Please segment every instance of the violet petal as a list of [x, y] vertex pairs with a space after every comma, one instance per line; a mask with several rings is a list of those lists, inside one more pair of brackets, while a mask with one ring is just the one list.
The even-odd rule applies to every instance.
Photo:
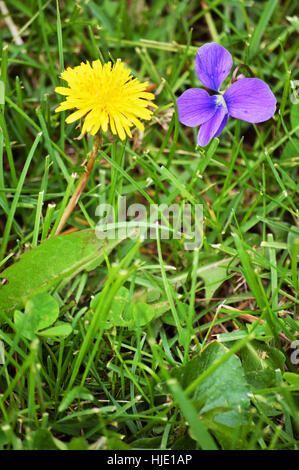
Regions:
[[199, 129], [197, 141], [200, 146], [206, 146], [219, 130], [220, 126], [222, 126], [224, 118], [227, 113], [225, 107], [221, 104], [217, 109], [217, 110], [213, 117], [208, 121], [201, 125], [200, 129]]
[[195, 69], [199, 79], [203, 85], [212, 90], [218, 91], [222, 83], [229, 74], [233, 63], [231, 54], [222, 46], [216, 43], [210, 43], [204, 45], [198, 49], [195, 62]]
[[214, 135], [213, 137], [218, 137], [221, 133], [226, 125], [228, 121], [229, 115], [230, 114], [226, 113], [220, 125], [220, 126], [217, 131]]
[[208, 94], [207, 91], [200, 89], [195, 88], [186, 90], [178, 99], [177, 102], [179, 117], [180, 122], [188, 126], [193, 127], [197, 126], [209, 120], [215, 113], [217, 108], [216, 109], [215, 97]]
[[243, 78], [233, 83], [223, 95], [230, 115], [235, 118], [252, 123], [257, 123], [266, 121], [272, 117], [276, 109], [276, 99], [269, 87], [263, 80], [255, 78]]

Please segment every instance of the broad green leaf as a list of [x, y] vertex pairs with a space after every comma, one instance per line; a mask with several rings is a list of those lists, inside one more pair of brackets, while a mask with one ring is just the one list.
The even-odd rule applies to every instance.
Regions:
[[228, 266], [232, 263], [232, 258], [226, 258], [219, 261], [214, 262], [210, 264], [203, 266], [197, 270], [197, 275], [203, 279], [205, 286], [205, 295], [208, 302], [213, 297], [214, 293], [222, 283], [226, 279], [228, 275], [227, 270]]
[[3, 431], [0, 430], [0, 450], [4, 450], [4, 446], [9, 442], [9, 438], [8, 434], [3, 432]]
[[118, 290], [118, 291], [112, 302], [110, 307], [108, 319], [109, 323], [111, 322], [114, 326], [129, 326], [130, 322], [130, 316], [123, 317], [129, 300], [129, 290], [123, 286]]
[[[186, 319], [188, 316], [188, 305], [184, 303], [183, 303], [178, 300], [177, 303], [177, 310], [179, 319], [182, 325], [185, 323]], [[169, 312], [168, 313], [169, 307], [169, 303], [167, 303], [168, 307], [167, 311], [165, 308], [165, 312], [167, 312], [167, 313], [164, 314], [162, 319], [163, 323], [165, 323], [169, 325], [176, 326], [176, 323], [171, 312]]]
[[264, 343], [257, 341], [252, 341], [251, 343], [246, 345], [240, 352], [245, 376], [248, 382], [254, 388], [258, 389], [273, 386], [276, 384], [275, 368], [283, 371], [284, 368], [285, 358], [284, 354], [276, 348], [271, 347]]
[[[123, 286], [121, 286], [111, 304], [108, 318], [106, 328], [110, 328], [114, 326], [127, 327], [130, 329], [143, 326], [149, 323], [154, 319], [162, 315], [165, 311], [169, 310], [169, 306], [168, 302], [161, 302], [154, 304], [150, 304], [143, 302], [134, 302], [134, 296], [130, 304], [129, 299], [129, 290]], [[97, 304], [99, 293], [92, 300], [90, 304], [91, 309], [93, 310]]]
[[299, 140], [295, 138], [293, 138], [292, 140], [288, 141], [284, 149], [283, 150], [281, 157], [284, 158], [294, 158], [298, 156], [299, 150]]
[[132, 304], [130, 309], [129, 310], [132, 317], [132, 328], [136, 327], [140, 327], [145, 325], [151, 322], [156, 316], [156, 312], [154, 306], [147, 304], [143, 302], [137, 302], [139, 303], [134, 303]]
[[136, 440], [131, 443], [131, 447], [133, 450], [136, 449], [140, 450], [141, 449], [145, 449], [143, 450], [150, 449], [158, 449], [161, 443], [161, 437], [154, 437], [152, 438], [141, 438]]
[[196, 450], [196, 441], [191, 438], [188, 434], [184, 434], [184, 435], [178, 438], [172, 445], [172, 450]]
[[6, 279], [6, 284], [0, 287], [0, 309], [5, 313], [24, 306], [27, 300], [34, 295], [41, 292], [45, 292], [62, 280], [75, 275], [82, 270], [94, 267], [102, 262], [104, 258], [103, 253], [108, 253], [122, 240], [110, 240], [106, 242], [97, 238], [94, 230], [86, 230], [79, 232], [50, 238], [44, 241], [37, 247], [22, 255], [20, 260], [1, 273], [0, 278]]
[[75, 437], [74, 439], [73, 437], [68, 445], [68, 450], [73, 450], [71, 451], [78, 450], [87, 450], [88, 448], [88, 444], [86, 440], [82, 437]]
[[39, 336], [48, 337], [67, 337], [72, 332], [72, 328], [70, 324], [63, 322], [57, 322], [55, 326], [52, 327], [42, 331], [39, 331], [38, 334]]
[[26, 302], [25, 309], [25, 313], [26, 313], [32, 316], [37, 316], [39, 320], [37, 330], [46, 328], [50, 326], [55, 322], [58, 317], [59, 313], [59, 307], [58, 303], [50, 294], [46, 293], [40, 293], [31, 298]]
[[152, 289], [148, 289], [146, 299], [146, 301], [150, 303], [158, 300], [161, 296], [161, 291], [159, 289], [155, 288], [150, 288]]
[[38, 326], [38, 318], [34, 317], [28, 316], [24, 313], [18, 310], [15, 310], [13, 319], [16, 327], [16, 330], [20, 335], [25, 337], [31, 340], [35, 337], [35, 333]]
[[[123, 317], [125, 310], [129, 297], [129, 293], [128, 289], [122, 286], [118, 291], [112, 302], [107, 320], [105, 325], [105, 329], [109, 329], [115, 326], [121, 326], [125, 327], [129, 326], [130, 320]], [[101, 295], [101, 291], [91, 300], [90, 305], [91, 310], [87, 313], [86, 318], [87, 321], [91, 319], [98, 302]]]
[[299, 375], [295, 373], [289, 372], [285, 372], [283, 375], [283, 379], [287, 381], [289, 384], [293, 385], [297, 385], [299, 389]]
[[49, 327], [57, 320], [59, 313], [59, 306], [56, 300], [48, 293], [39, 293], [27, 301], [25, 305], [25, 313], [20, 312], [19, 310], [15, 310], [14, 315], [14, 322], [18, 331], [24, 336], [29, 339], [33, 339], [38, 331]]
[[131, 449], [131, 446], [127, 444], [122, 440], [120, 438], [114, 437], [110, 437], [108, 438], [107, 438], [104, 448], [106, 450], [127, 451]]
[[[220, 366], [203, 381], [197, 388], [191, 397], [197, 402], [198, 411], [201, 415], [219, 408], [219, 413], [214, 417], [214, 421], [231, 427], [235, 427], [246, 423], [246, 411], [249, 406], [250, 402], [248, 395], [250, 390], [246, 381], [240, 360], [237, 356], [231, 356], [227, 361]], [[213, 341], [204, 347], [200, 354], [192, 359], [185, 365], [175, 370], [174, 374], [185, 389], [202, 373], [225, 354], [229, 350], [217, 341]]]
[[67, 450], [67, 446], [61, 441], [53, 437], [50, 431], [46, 429], [38, 429], [38, 430], [34, 432], [33, 437], [32, 450]]
[[244, 450], [244, 443], [246, 440], [246, 436], [248, 436], [249, 432], [253, 430], [254, 426], [252, 423], [244, 424], [240, 427], [231, 428], [231, 427], [218, 422], [214, 418], [214, 412], [213, 410], [204, 414], [201, 418], [206, 425], [217, 437], [217, 441], [221, 446], [223, 450]]

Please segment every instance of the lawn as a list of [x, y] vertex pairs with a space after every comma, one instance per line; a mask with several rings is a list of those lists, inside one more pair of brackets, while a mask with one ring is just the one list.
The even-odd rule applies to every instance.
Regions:
[[71, 1], [63, 0], [0, 1], [0, 450], [222, 450], [297, 450], [299, 442], [299, 335], [299, 289], [298, 270], [299, 248], [298, 172], [299, 158], [299, 24], [295, 2], [288, 1], [103, 0]]

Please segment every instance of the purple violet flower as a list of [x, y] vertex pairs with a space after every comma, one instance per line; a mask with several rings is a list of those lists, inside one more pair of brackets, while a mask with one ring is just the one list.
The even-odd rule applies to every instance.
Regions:
[[229, 116], [251, 123], [258, 123], [266, 121], [272, 117], [276, 108], [276, 99], [268, 85], [260, 79], [254, 78], [242, 78], [236, 81], [223, 93], [219, 92], [219, 88], [230, 72], [233, 62], [231, 54], [223, 47], [214, 42], [204, 45], [198, 49], [195, 62], [195, 68], [198, 78], [204, 86], [219, 93], [218, 95], [210, 96], [207, 91], [197, 88], [188, 89], [178, 98], [177, 102], [180, 122], [187, 126], [194, 127], [200, 125], [197, 142], [201, 146], [206, 146], [213, 137], [217, 137], [223, 130], [227, 123]]

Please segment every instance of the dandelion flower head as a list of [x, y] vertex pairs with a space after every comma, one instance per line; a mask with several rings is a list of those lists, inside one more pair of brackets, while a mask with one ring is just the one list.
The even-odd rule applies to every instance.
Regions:
[[58, 87], [54, 90], [60, 94], [66, 96], [66, 100], [61, 103], [55, 111], [58, 112], [73, 109], [77, 110], [66, 118], [66, 123], [71, 123], [85, 116], [81, 134], [88, 132], [94, 135], [101, 129], [106, 133], [109, 125], [113, 134], [117, 134], [123, 141], [126, 136], [132, 137], [130, 128], [135, 125], [139, 130], [144, 131], [144, 127], [140, 119], [150, 120], [154, 112], [147, 107], [157, 108], [151, 101], [156, 97], [147, 91], [148, 82], [141, 83], [138, 79], [133, 77], [130, 70], [126, 68], [122, 62], [118, 61], [114, 64], [109, 62], [102, 65], [99, 59], [91, 63], [87, 62], [73, 68], [68, 68], [59, 76], [68, 83], [68, 87]]

